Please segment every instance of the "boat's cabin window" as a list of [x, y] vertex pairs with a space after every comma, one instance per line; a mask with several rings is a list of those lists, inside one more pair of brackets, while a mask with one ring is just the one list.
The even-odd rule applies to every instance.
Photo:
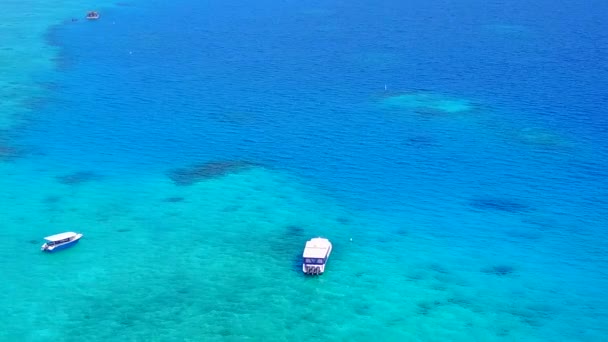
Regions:
[[65, 243], [70, 241], [70, 238], [68, 238], [64, 239], [55, 241], [51, 241], [47, 242], [47, 245], [50, 246], [56, 245], [58, 244]]
[[321, 265], [325, 263], [325, 259], [319, 258], [305, 258], [304, 261], [305, 264], [317, 264]]

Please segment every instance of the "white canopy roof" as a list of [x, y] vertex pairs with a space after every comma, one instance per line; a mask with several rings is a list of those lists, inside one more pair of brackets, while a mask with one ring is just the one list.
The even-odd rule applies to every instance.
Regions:
[[310, 240], [306, 243], [303, 255], [304, 258], [325, 258], [329, 249], [331, 248], [331, 244], [328, 239], [320, 238], [315, 238]]
[[73, 232], [63, 232], [65, 233], [61, 233], [49, 236], [44, 238], [45, 240], [54, 242], [66, 239], [71, 238], [77, 235], [77, 233]]

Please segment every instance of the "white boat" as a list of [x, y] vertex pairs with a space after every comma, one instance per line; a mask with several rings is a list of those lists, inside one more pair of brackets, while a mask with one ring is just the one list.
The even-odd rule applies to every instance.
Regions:
[[324, 273], [326, 264], [332, 250], [332, 243], [327, 239], [319, 237], [307, 241], [304, 249], [302, 269], [305, 274], [318, 275]]
[[86, 18], [86, 19], [91, 20], [95, 20], [99, 19], [99, 13], [96, 11], [91, 11], [87, 13]]
[[66, 232], [62, 233], [49, 236], [44, 238], [47, 242], [42, 245], [41, 250], [48, 252], [52, 252], [68, 248], [76, 244], [82, 238], [83, 234], [72, 232]]

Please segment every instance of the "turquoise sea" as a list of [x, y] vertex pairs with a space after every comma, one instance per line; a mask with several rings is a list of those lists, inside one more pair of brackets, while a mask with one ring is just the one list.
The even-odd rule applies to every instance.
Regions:
[[[125, 2], [10, 0], [0, 3], [0, 240], [0, 308], [0, 341], [608, 341], [608, 138], [608, 2], [560, 1], [337, 0], [301, 1], [135, 0]], [[299, 264], [305, 241], [318, 235], [330, 239], [334, 247], [325, 275], [304, 277]], [[81, 231], [85, 236], [75, 248], [52, 254], [39, 252], [43, 237], [65, 231]], [[99, 21], [85, 21], [84, 15], [93, 8], [101, 12]]]

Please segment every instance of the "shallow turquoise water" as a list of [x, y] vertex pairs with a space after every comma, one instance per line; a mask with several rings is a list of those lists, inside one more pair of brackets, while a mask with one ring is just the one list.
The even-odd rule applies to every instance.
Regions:
[[[386, 3], [325, 1], [315, 4], [258, 2], [165, 4], [144, 1], [103, 9], [99, 22], [68, 22], [49, 31], [48, 40], [62, 49], [56, 70], [36, 75], [49, 94], [18, 127], [2, 132], [1, 147], [8, 151], [0, 163], [0, 211], [5, 248], [0, 251], [5, 280], [0, 285], [0, 303], [8, 313], [0, 325], [0, 340], [235, 341], [361, 340], [406, 341], [603, 341], [608, 334], [603, 324], [608, 315], [606, 261], [606, 121], [602, 113], [606, 37], [593, 9], [566, 3], [561, 11], [538, 11], [553, 7], [543, 2], [506, 4]], [[326, 275], [316, 278], [304, 278], [297, 265], [305, 240], [318, 235], [326, 236], [335, 244]], [[52, 255], [40, 254], [41, 237], [65, 230], [83, 231], [85, 238], [77, 247]], [[176, 167], [198, 173], [199, 179], [174, 178]], [[589, 19], [577, 23], [570, 15]], [[567, 51], [579, 51], [574, 60]]]

